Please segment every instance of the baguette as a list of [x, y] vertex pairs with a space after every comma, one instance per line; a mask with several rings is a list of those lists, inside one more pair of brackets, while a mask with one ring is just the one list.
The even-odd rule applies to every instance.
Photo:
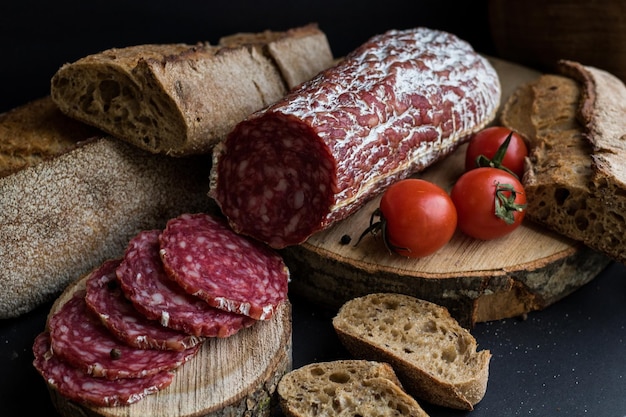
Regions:
[[0, 172], [11, 172], [0, 180], [0, 318], [16, 317], [55, 297], [67, 284], [106, 259], [121, 256], [130, 238], [141, 230], [164, 226], [168, 219], [187, 211], [209, 211], [212, 206], [207, 196], [210, 159], [204, 156], [174, 158], [150, 153], [86, 127], [62, 114], [48, 96], [0, 116], [0, 143], [5, 152], [10, 153], [4, 145], [15, 142], [21, 149], [17, 158], [6, 158], [9, 168], [2, 166]]
[[331, 322], [342, 344], [355, 358], [387, 362], [391, 365], [408, 393], [433, 404], [463, 410], [471, 410], [486, 394], [491, 354], [488, 350], [477, 351], [477, 344], [472, 335], [452, 318], [446, 308], [430, 302], [401, 294], [383, 293], [374, 293], [345, 302]]
[[624, 214], [626, 209], [626, 89], [624, 83], [608, 72], [571, 61], [560, 61], [558, 74], [545, 74], [518, 89], [504, 105], [501, 118], [503, 125], [519, 132], [528, 140], [531, 150], [523, 180], [528, 202], [527, 211], [528, 218], [610, 257], [622, 263], [626, 261], [626, 246]]
[[338, 416], [402, 416], [427, 417], [427, 415], [415, 399], [406, 393], [392, 368], [387, 363], [363, 360], [338, 360], [328, 362], [312, 363], [291, 371], [284, 375], [279, 382], [277, 390], [281, 409], [287, 417]]
[[196, 44], [141, 45], [103, 51], [64, 65], [54, 74], [51, 83], [51, 96], [64, 113], [150, 152], [180, 156], [209, 152], [235, 125], [249, 114], [279, 99], [292, 87], [306, 80], [332, 64], [333, 57], [325, 35], [315, 23], [283, 32], [246, 33], [225, 37], [220, 45]]

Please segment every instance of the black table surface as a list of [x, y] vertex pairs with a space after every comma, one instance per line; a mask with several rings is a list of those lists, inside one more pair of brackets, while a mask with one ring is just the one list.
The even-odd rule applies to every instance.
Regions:
[[[83, 2], [68, 0], [45, 2], [25, 0], [18, 2], [4, 2], [0, 11], [0, 112], [48, 94], [50, 77], [64, 63], [104, 49], [144, 43], [215, 41], [221, 36], [240, 31], [280, 30], [316, 21], [327, 34], [335, 56], [344, 55], [371, 36], [389, 29], [427, 26], [450, 31], [471, 42], [478, 51], [494, 55], [489, 34], [486, 1], [458, 2], [387, 0], [383, 2], [326, 0], [296, 2], [231, 0], [222, 2], [196, 1], [103, 1]], [[544, 310], [530, 313], [525, 320], [515, 318], [477, 324], [472, 330], [481, 348], [493, 352], [487, 394], [473, 412], [461, 412], [422, 404], [431, 416], [578, 416], [613, 417], [626, 415], [626, 317], [626, 268], [615, 262], [584, 287]], [[50, 302], [17, 318], [0, 320], [0, 416], [39, 415], [56, 416], [43, 380], [32, 367], [32, 341], [43, 328]], [[330, 323], [335, 312], [318, 308], [304, 297], [293, 295], [293, 367], [309, 363], [349, 357], [338, 341]]]

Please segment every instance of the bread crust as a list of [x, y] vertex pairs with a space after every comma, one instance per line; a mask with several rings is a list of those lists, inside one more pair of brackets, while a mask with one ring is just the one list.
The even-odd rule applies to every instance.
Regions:
[[78, 146], [78, 142], [92, 136], [102, 135], [102, 132], [94, 128], [64, 116], [49, 97], [44, 97], [31, 102], [26, 106], [22, 106], [11, 110], [0, 115], [0, 177], [4, 177], [22, 169], [58, 155]]
[[626, 120], [626, 85], [610, 73], [572, 61], [559, 61], [559, 74], [545, 74], [517, 90], [503, 107], [501, 120], [504, 125], [523, 134], [529, 142], [531, 151], [523, 181], [527, 195], [527, 217], [563, 235], [583, 243], [592, 249], [620, 262], [626, 262], [626, 245], [624, 217], [626, 210]]
[[64, 65], [53, 75], [51, 83], [51, 96], [64, 113], [150, 152], [179, 156], [207, 153], [239, 122], [252, 112], [260, 109], [279, 99], [293, 86], [309, 78], [332, 64], [332, 54], [325, 35], [315, 24], [282, 32], [265, 32], [257, 34], [242, 34], [223, 38], [221, 45], [195, 44], [142, 45], [106, 50]]
[[362, 415], [391, 416], [410, 415], [414, 417], [428, 417], [416, 400], [405, 392], [392, 367], [388, 363], [356, 359], [347, 359], [307, 364], [282, 376], [277, 388], [280, 406], [284, 414], [291, 417], [302, 417], [323, 415], [352, 416]]
[[[130, 238], [140, 230], [164, 226], [168, 219], [187, 211], [210, 211], [213, 206], [206, 195], [208, 188], [207, 180], [211, 162], [207, 157], [173, 158], [149, 153], [107, 135], [64, 137], [66, 131], [58, 124], [70, 123], [62, 114], [57, 118], [45, 118], [49, 123], [43, 126], [30, 122], [46, 115], [51, 101], [46, 97], [43, 102], [28, 103], [13, 114], [21, 114], [24, 125], [12, 117], [0, 118], [0, 132], [4, 135], [13, 134], [12, 140], [25, 141], [42, 134], [42, 129], [57, 143], [65, 144], [38, 161], [0, 179], [0, 288], [0, 318], [16, 317], [53, 298], [70, 282], [106, 259], [121, 256]], [[13, 129], [2, 129], [11, 124]]]
[[408, 393], [416, 397], [437, 405], [463, 410], [472, 410], [486, 393], [491, 355], [489, 350], [477, 350], [477, 343], [471, 334], [454, 320], [446, 308], [430, 302], [402, 294], [386, 293], [374, 293], [347, 301], [333, 319], [333, 326], [341, 342], [355, 358], [386, 362], [391, 365]]

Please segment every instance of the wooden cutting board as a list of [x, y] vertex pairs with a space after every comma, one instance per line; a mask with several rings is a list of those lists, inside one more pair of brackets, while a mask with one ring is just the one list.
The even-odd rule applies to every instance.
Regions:
[[[91, 407], [68, 400], [53, 389], [49, 389], [52, 402], [63, 417], [164, 417], [168, 416], [185, 417], [220, 417], [246, 415], [270, 416], [272, 408], [276, 406], [274, 393], [279, 380], [292, 366], [292, 336], [291, 305], [285, 301], [270, 320], [260, 321], [230, 337], [207, 339], [197, 354], [176, 370], [176, 374], [171, 385], [158, 393], [148, 396], [129, 406], [109, 407]], [[82, 278], [67, 288], [54, 304], [48, 316], [54, 314], [77, 290], [84, 289], [86, 278]]]
[[[366, 237], [355, 247], [355, 242], [369, 224], [371, 215], [381, 199], [377, 197], [352, 216], [328, 229], [313, 236], [302, 245], [287, 248], [282, 251], [292, 276], [290, 291], [321, 305], [335, 309], [351, 298], [374, 292], [398, 292], [429, 300], [445, 306], [465, 327], [472, 327], [474, 323], [518, 316], [547, 307], [593, 279], [610, 262], [608, 258], [568, 239], [528, 222], [506, 237], [491, 241], [481, 241], [456, 233], [449, 244], [431, 256], [420, 259], [412, 259], [389, 253], [380, 238]], [[463, 171], [465, 144], [453, 154], [417, 176], [430, 180], [449, 190]], [[503, 92], [501, 103], [505, 102], [518, 86], [539, 76], [538, 72], [506, 61], [490, 58], [500, 77]], [[341, 244], [344, 235], [351, 236], [351, 244]]]

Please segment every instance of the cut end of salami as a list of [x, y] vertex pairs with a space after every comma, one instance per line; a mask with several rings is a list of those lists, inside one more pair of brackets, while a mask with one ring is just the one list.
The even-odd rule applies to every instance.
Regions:
[[139, 233], [130, 241], [122, 261], [116, 270], [117, 277], [121, 287], [127, 298], [131, 301], [135, 308], [148, 318], [159, 321], [163, 326], [193, 335], [203, 337], [227, 337], [236, 333], [241, 329], [252, 325], [256, 321], [249, 317], [215, 308], [203, 300], [189, 293], [168, 276], [161, 261], [159, 238], [161, 231], [155, 230], [147, 230]]
[[166, 227], [160, 236], [160, 252], [164, 268], [170, 277], [189, 293], [194, 295], [216, 308], [250, 317], [257, 320], [266, 320], [272, 317], [276, 309], [287, 297], [289, 272], [280, 255], [266, 245], [235, 233], [223, 220], [211, 215], [210, 214], [185, 214], [169, 221]]
[[121, 262], [120, 258], [106, 261], [99, 267], [90, 273], [86, 282], [86, 292], [85, 301], [88, 308], [100, 318], [102, 323], [116, 338], [130, 346], [140, 349], [153, 349], [182, 351], [195, 346], [202, 342], [203, 338], [165, 327], [155, 320], [151, 320], [139, 312], [125, 296], [116, 276], [116, 271]]
[[281, 247], [291, 242], [285, 242], [285, 235], [296, 241], [305, 240], [323, 221], [323, 216], [331, 207], [337, 183], [335, 162], [324, 143], [317, 139], [317, 134], [305, 123], [300, 122], [297, 118], [279, 113], [272, 113], [261, 119], [253, 119], [248, 123], [238, 125], [230, 137], [249, 138], [229, 141], [227, 154], [221, 162], [216, 187], [222, 206], [229, 209], [229, 217], [238, 219], [232, 226], [236, 232], [248, 233], [254, 229], [254, 237], [275, 247]]
[[350, 215], [392, 183], [424, 169], [451, 153], [472, 134], [493, 120], [500, 102], [500, 82], [495, 69], [466, 42], [449, 33], [423, 28], [400, 31], [394, 30], [372, 38], [333, 67], [322, 72], [270, 106], [253, 114], [235, 127], [222, 144], [215, 149], [211, 177], [210, 195], [217, 203], [235, 231], [250, 236], [278, 249], [301, 243], [311, 235]]
[[86, 292], [82, 290], [76, 292], [48, 321], [51, 348], [55, 356], [66, 363], [83, 371], [91, 376], [110, 379], [141, 378], [172, 370], [180, 366], [198, 352], [200, 344], [184, 351], [145, 349], [138, 349], [122, 342], [113, 335], [86, 306], [85, 298]]
[[51, 388], [57, 390], [59, 394], [73, 401], [80, 403], [98, 406], [115, 406], [128, 405], [136, 402], [148, 395], [153, 394], [169, 386], [173, 380], [175, 373], [168, 371], [161, 372], [144, 378], [132, 378], [111, 380], [104, 378], [95, 378], [91, 375], [60, 360], [52, 352], [50, 346], [50, 336], [47, 332], [43, 332], [35, 338], [33, 346], [34, 361], [33, 365]]

